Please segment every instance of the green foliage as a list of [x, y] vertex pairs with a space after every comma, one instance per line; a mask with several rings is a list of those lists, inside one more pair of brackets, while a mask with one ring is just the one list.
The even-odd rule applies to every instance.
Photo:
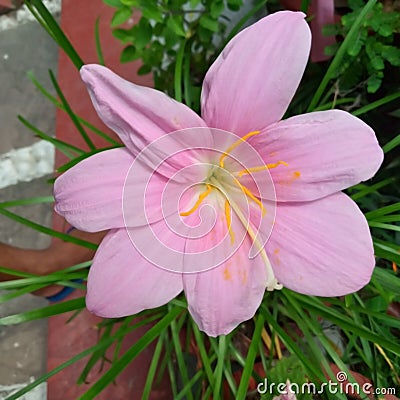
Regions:
[[[166, 92], [174, 97], [176, 87], [174, 83], [176, 60], [181, 43], [185, 42], [185, 57], [191, 58], [187, 66], [188, 78], [186, 82], [186, 89], [182, 99], [187, 104], [195, 109], [199, 107], [199, 96], [201, 83], [208, 67], [217, 56], [226, 36], [229, 19], [227, 15], [227, 10], [234, 13], [240, 10], [243, 5], [243, 0], [220, 0], [216, 1], [208, 0], [167, 0], [163, 1], [153, 0], [105, 0], [105, 3], [117, 8], [112, 21], [113, 31], [113, 35], [119, 40], [126, 45], [119, 60], [124, 63], [140, 59], [144, 64], [139, 70], [139, 74], [153, 73], [155, 87]], [[137, 24], [132, 27], [118, 27], [131, 17], [135, 18], [134, 10], [140, 11], [141, 16]]]
[[[296, 356], [293, 355], [277, 361], [274, 367], [269, 370], [268, 377], [264, 383], [267, 383], [262, 388], [268, 393], [262, 394], [261, 399], [264, 400], [271, 400], [275, 396], [282, 394], [282, 385], [288, 381], [290, 386], [286, 388], [287, 392], [291, 388], [298, 393], [302, 392], [296, 388], [302, 388], [303, 385], [307, 383], [307, 373], [300, 361]], [[312, 400], [311, 390], [305, 390], [303, 394], [298, 394], [297, 397], [298, 400]], [[283, 380], [285, 376], [287, 380]]]
[[[394, 45], [395, 35], [400, 33], [400, 12], [395, 9], [389, 10], [385, 10], [382, 3], [377, 2], [364, 20], [357, 32], [356, 36], [348, 48], [340, 66], [335, 71], [335, 76], [339, 81], [340, 90], [345, 91], [352, 90], [355, 86], [360, 87], [366, 87], [367, 93], [375, 93], [381, 86], [385, 72], [390, 65], [396, 67], [400, 67], [400, 49]], [[346, 37], [366, 3], [364, 0], [349, 0], [348, 4], [352, 11], [343, 15], [339, 24], [326, 27], [324, 33], [328, 35], [337, 35]], [[327, 53], [332, 55], [336, 53], [339, 46], [335, 45], [327, 48]]]

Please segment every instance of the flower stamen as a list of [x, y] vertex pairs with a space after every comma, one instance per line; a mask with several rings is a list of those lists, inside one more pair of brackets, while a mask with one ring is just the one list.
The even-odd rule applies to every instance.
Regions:
[[259, 206], [262, 212], [263, 217], [264, 216], [266, 212], [265, 208], [261, 200], [260, 200], [256, 197], [254, 195], [247, 187], [243, 185], [236, 179], [235, 178], [235, 182], [245, 194]]
[[226, 221], [232, 245], [234, 244], [234, 233], [232, 229], [231, 209], [228, 199], [226, 199], [225, 202], [225, 213]]
[[289, 166], [287, 165], [289, 164], [284, 161], [277, 161], [276, 163], [272, 163], [261, 166], [254, 167], [242, 170], [238, 172], [238, 176], [241, 177], [246, 174], [250, 174], [253, 172], [258, 172], [263, 170], [272, 169], [277, 167], [280, 165]]
[[228, 148], [221, 156], [219, 162], [220, 167], [223, 168], [224, 168], [224, 159], [228, 156], [231, 151], [244, 142], [251, 137], [256, 135], [260, 133], [260, 131], [253, 131], [248, 133], [238, 140], [236, 141], [230, 146]]
[[207, 183], [207, 187], [206, 191], [205, 191], [199, 195], [198, 199], [194, 205], [191, 209], [185, 212], [181, 212], [180, 215], [181, 216], [188, 216], [190, 215], [197, 210], [206, 197], [210, 194], [212, 190], [212, 186], [208, 184]]

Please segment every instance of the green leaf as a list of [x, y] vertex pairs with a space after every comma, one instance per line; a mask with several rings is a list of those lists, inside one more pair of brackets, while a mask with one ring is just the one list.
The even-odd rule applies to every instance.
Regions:
[[[282, 393], [278, 393], [278, 384], [286, 384], [288, 379], [292, 385], [292, 388], [300, 387], [301, 388], [303, 384], [307, 383], [306, 372], [302, 364], [296, 356], [292, 355], [292, 356], [283, 358], [277, 361], [275, 366], [268, 371], [268, 381], [263, 382], [262, 391], [266, 390], [268, 392], [261, 396], [261, 400], [269, 400], [273, 398], [273, 395], [278, 395]], [[298, 393], [296, 397], [299, 400], [312, 400], [312, 395], [306, 391], [303, 393]], [[271, 383], [275, 383], [272, 387]], [[283, 389], [279, 387], [280, 390]]]
[[151, 73], [152, 68], [151, 67], [150, 65], [142, 65], [138, 70], [137, 74], [140, 75], [145, 75]]
[[137, 7], [139, 5], [139, 1], [137, 0], [120, 0], [123, 5], [130, 7]]
[[26, 199], [12, 200], [13, 201], [0, 202], [0, 209], [19, 206], [23, 206], [30, 205], [48, 203], [53, 203], [54, 201], [54, 197], [52, 196], [42, 196], [40, 197], [35, 197]]
[[229, 9], [233, 11], [238, 11], [243, 4], [243, 1], [241, 0], [228, 0], [227, 4]]
[[379, 189], [384, 187], [390, 184], [393, 184], [396, 180], [395, 178], [391, 177], [386, 179], [371, 186], [367, 186], [350, 197], [354, 200], [355, 200], [359, 199], [367, 195], [372, 193], [376, 193]]
[[364, 0], [348, 0], [348, 6], [353, 10], [357, 10], [361, 9], [364, 5]]
[[133, 40], [134, 46], [140, 49], [144, 48], [150, 41], [152, 39], [153, 31], [152, 27], [148, 20], [144, 19], [146, 18], [141, 18], [139, 22], [133, 29], [134, 36]]
[[144, 17], [149, 20], [155, 21], [161, 23], [163, 22], [164, 18], [163, 19], [163, 14], [161, 6], [150, 2], [149, 2], [144, 6], [143, 6], [141, 10], [142, 12], [143, 17]]
[[98, 245], [92, 243], [64, 233], [59, 232], [45, 226], [36, 223], [28, 219], [14, 213], [4, 208], [0, 208], [0, 214], [1, 214], [13, 220], [38, 231], [52, 236], [57, 237], [66, 241], [77, 244], [90, 249], [95, 250], [97, 249]]
[[69, 158], [74, 158], [77, 154], [81, 154], [85, 153], [85, 151], [72, 145], [68, 143], [54, 138], [46, 134], [34, 126], [22, 117], [22, 116], [18, 116], [18, 118], [24, 125], [35, 133], [38, 137], [51, 143], [60, 151], [64, 154]]
[[400, 232], [400, 226], [378, 222], [373, 221], [369, 221], [369, 226], [372, 227], [389, 230]]
[[142, 395], [142, 400], [146, 400], [149, 399], [156, 371], [159, 365], [162, 349], [163, 351], [164, 342], [166, 335], [166, 331], [163, 331], [160, 335], [158, 340], [156, 346], [151, 363], [149, 367], [145, 384]]
[[[183, 385], [186, 386], [189, 382], [188, 366], [186, 361], [182, 350], [182, 346], [180, 338], [180, 333], [181, 329], [176, 322], [176, 320], [171, 321], [170, 328], [172, 336], [172, 339], [174, 347], [174, 351], [178, 365], [179, 373]], [[191, 391], [188, 394], [188, 399], [193, 400], [193, 395]]]
[[399, 48], [387, 45], [389, 46], [384, 46], [382, 52], [382, 57], [394, 66], [400, 66], [400, 48]]
[[81, 68], [84, 63], [67, 37], [52, 14], [48, 10], [44, 4], [39, 0], [26, 0], [24, 3], [32, 13], [38, 21], [54, 40], [65, 52], [78, 70]]
[[393, 35], [393, 27], [389, 24], [385, 23], [381, 23], [378, 28], [377, 33], [382, 36], [384, 37], [388, 37], [392, 35]]
[[374, 93], [378, 90], [382, 83], [383, 75], [384, 74], [380, 74], [377, 72], [368, 78], [367, 83], [367, 91], [370, 93]]
[[203, 367], [207, 376], [210, 387], [214, 388], [214, 378], [211, 365], [211, 362], [206, 350], [204, 340], [204, 334], [202, 334], [196, 324], [191, 320], [193, 324], [192, 328], [201, 359]]
[[99, 16], [96, 20], [95, 25], [95, 36], [96, 50], [99, 62], [99, 64], [103, 65], [104, 67], [105, 63], [101, 45], [99, 27], [100, 18]]
[[114, 13], [111, 23], [111, 27], [114, 27], [122, 24], [128, 20], [131, 16], [132, 14], [132, 10], [128, 7], [123, 7], [119, 9]]
[[167, 21], [167, 27], [171, 29], [173, 32], [179, 36], [186, 37], [186, 35], [185, 31], [183, 27], [183, 20], [181, 16], [176, 15], [174, 16], [170, 16]]
[[121, 63], [125, 63], [130, 62], [136, 60], [140, 58], [140, 54], [133, 45], [128, 45], [130, 46], [125, 47], [122, 52], [120, 57], [120, 61]]
[[308, 14], [308, 11], [311, 0], [302, 0], [301, 2], [300, 11], [304, 12], [304, 13]]
[[[40, 84], [32, 73], [28, 72], [27, 74], [29, 78], [39, 91], [58, 108], [65, 111], [65, 108], [61, 102], [60, 102], [49, 92]], [[112, 138], [90, 123], [79, 116], [75, 114], [76, 117], [80, 123], [89, 129], [94, 133], [109, 142], [115, 145], [120, 146], [120, 142], [119, 142]]]
[[86, 349], [72, 358], [61, 364], [51, 371], [45, 374], [34, 381], [22, 389], [8, 397], [7, 400], [15, 400], [20, 398], [23, 394], [27, 393], [40, 384], [40, 383], [45, 382], [51, 377], [55, 375], [69, 366], [93, 353], [94, 353], [102, 349], [106, 349], [114, 342], [118, 339], [124, 338], [128, 333], [133, 331], [138, 327], [143, 325], [142, 321], [141, 321], [124, 329], [119, 328], [117, 332], [112, 336], [106, 340], [102, 340], [94, 346]]
[[383, 146], [383, 150], [385, 154], [392, 150], [398, 146], [400, 145], [400, 135], [399, 133], [396, 137], [389, 142], [387, 143]]
[[400, 98], [400, 91], [397, 91], [397, 92], [384, 97], [361, 108], [352, 112], [353, 115], [358, 116], [366, 113], [379, 107], [383, 105], [391, 102], [399, 98]]
[[114, 7], [118, 8], [122, 7], [122, 3], [121, 0], [103, 0], [104, 3], [112, 7]]
[[377, 0], [369, 0], [362, 10], [353, 24], [345, 39], [336, 54], [322, 80], [313, 97], [307, 110], [312, 112], [317, 105], [323, 94], [328, 84], [335, 74], [342, 62], [343, 58], [347, 52], [348, 47], [349, 47], [358, 33], [361, 25], [364, 21], [369, 13], [375, 5]]
[[67, 101], [59, 85], [58, 84], [54, 74], [50, 69], [49, 71], [50, 79], [63, 105], [65, 110], [76, 128], [90, 149], [93, 150], [96, 148], [92, 141], [88, 135], [80, 122]]
[[349, 44], [347, 51], [347, 52], [350, 56], [355, 57], [359, 54], [365, 42], [367, 35], [366, 31], [360, 31], [353, 41], [353, 42]]
[[219, 1], [213, 1], [211, 4], [210, 10], [210, 14], [212, 18], [217, 19], [221, 14], [224, 9], [224, 4], [222, 0], [217, 0]]
[[133, 41], [134, 35], [132, 32], [132, 29], [125, 29], [120, 28], [116, 29], [113, 29], [112, 33], [115, 38], [119, 40], [123, 43], [128, 43]]
[[374, 241], [374, 245], [375, 255], [382, 258], [397, 263], [395, 264], [400, 264], [400, 247], [396, 246], [391, 243], [382, 241], [382, 240], [375, 239]]
[[255, 327], [251, 342], [246, 359], [245, 367], [244, 367], [242, 375], [236, 397], [237, 400], [245, 400], [247, 396], [248, 391], [249, 383], [254, 366], [255, 361], [258, 351], [259, 345], [261, 341], [262, 336], [261, 336], [264, 325], [264, 319], [262, 315], [258, 314], [256, 321]]
[[175, 94], [175, 98], [178, 102], [182, 102], [182, 78], [183, 58], [185, 50], [186, 42], [187, 41], [183, 40], [180, 45], [179, 50], [177, 54], [175, 66], [174, 83]]
[[214, 382], [213, 399], [217, 399], [221, 398], [220, 392], [222, 383], [223, 370], [227, 348], [227, 337], [224, 335], [219, 336], [217, 352], [217, 364], [214, 371]]
[[118, 375], [128, 366], [131, 361], [135, 358], [157, 338], [182, 311], [180, 307], [175, 306], [169, 311], [167, 315], [151, 328], [130, 348], [122, 355], [122, 357], [115, 361], [107, 372], [85, 393], [80, 398], [80, 400], [88, 400], [95, 399], [98, 394], [106, 387], [113, 382]]
[[202, 27], [210, 31], [214, 32], [218, 32], [219, 26], [218, 21], [210, 16], [205, 14], [203, 15], [202, 15], [199, 22]]
[[80, 309], [85, 307], [85, 298], [81, 297], [73, 300], [66, 301], [38, 309], [22, 313], [4, 317], [0, 318], [0, 326], [8, 325], [12, 325], [43, 318], [59, 314], [65, 313], [71, 311]]
[[391, 213], [396, 212], [400, 210], [400, 201], [396, 203], [392, 204], [366, 213], [365, 216], [368, 220], [372, 220]]

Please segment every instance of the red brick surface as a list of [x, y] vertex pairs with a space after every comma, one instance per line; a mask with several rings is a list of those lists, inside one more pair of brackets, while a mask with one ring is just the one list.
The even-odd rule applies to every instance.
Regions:
[[11, 0], [0, 0], [0, 8], [6, 8], [10, 9], [14, 8], [14, 6]]

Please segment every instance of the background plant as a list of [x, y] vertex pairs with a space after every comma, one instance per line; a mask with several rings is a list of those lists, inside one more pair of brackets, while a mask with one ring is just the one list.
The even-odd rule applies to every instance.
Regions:
[[[336, 78], [338, 78], [338, 85], [341, 91], [348, 91], [356, 87], [360, 89], [366, 88], [368, 93], [375, 93], [381, 86], [386, 71], [391, 71], [391, 67], [400, 67], [400, 61], [399, 37], [400, 31], [400, 7], [399, 2], [391, 1], [377, 2], [360, 27], [356, 37], [346, 51], [346, 55], [343, 59], [342, 64], [336, 71]], [[365, 4], [365, 0], [348, 0], [349, 12], [342, 16], [340, 22], [335, 25], [325, 27], [325, 34], [345, 38]], [[335, 55], [339, 44], [326, 48], [328, 54]]]
[[[263, 7], [267, 1], [258, 1], [248, 15], [243, 17], [235, 27], [231, 21], [237, 19], [237, 15], [244, 5], [243, 0], [102, 0], [107, 4], [117, 9], [112, 20], [113, 35], [126, 45], [120, 59], [122, 63], [140, 59], [143, 63], [137, 74], [153, 73], [154, 87], [164, 91], [173, 97], [178, 88], [174, 86], [175, 74], [180, 72], [175, 65], [185, 59], [183, 69], [189, 73], [185, 75], [188, 79], [185, 83], [185, 91], [182, 95], [187, 105], [198, 111], [201, 84], [206, 71], [219, 53], [227, 40], [232, 37], [255, 12]], [[136, 23], [131, 27], [127, 28], [122, 25], [133, 17]]]

